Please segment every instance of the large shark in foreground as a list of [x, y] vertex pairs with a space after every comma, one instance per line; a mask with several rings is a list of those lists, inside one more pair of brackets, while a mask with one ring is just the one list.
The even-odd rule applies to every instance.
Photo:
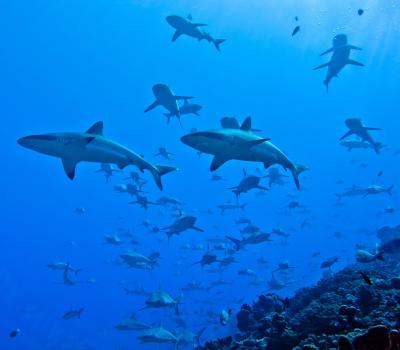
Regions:
[[221, 119], [221, 124], [222, 128], [208, 131], [191, 133], [182, 137], [181, 141], [191, 147], [201, 152], [214, 155], [210, 168], [211, 172], [217, 169], [226, 162], [230, 160], [237, 160], [259, 162], [263, 163], [266, 169], [275, 164], [279, 164], [285, 169], [289, 169], [291, 172], [298, 190], [300, 187], [298, 176], [298, 170], [295, 164], [278, 148], [266, 139], [259, 136], [251, 132], [251, 117], [247, 117], [243, 123], [239, 128], [236, 119], [232, 118], [225, 118]]
[[331, 52], [333, 53], [330, 61], [313, 69], [315, 70], [326, 67], [328, 67], [326, 78], [324, 83], [328, 92], [329, 84], [333, 77], [337, 77], [340, 71], [348, 64], [352, 65], [361, 66], [365, 65], [349, 58], [351, 50], [361, 50], [361, 48], [351, 45], [347, 44], [347, 36], [344, 34], [339, 34], [334, 37], [333, 42], [333, 46], [329, 49], [321, 54], [321, 56]]
[[198, 23], [192, 23], [192, 18], [189, 14], [188, 18], [184, 18], [176, 15], [166, 16], [166, 21], [176, 30], [172, 38], [172, 41], [175, 42], [180, 35], [186, 35], [191, 37], [196, 38], [200, 41], [202, 40], [206, 40], [209, 42], [213, 43], [217, 50], [220, 51], [220, 44], [226, 41], [225, 39], [216, 39], [208, 33], [204, 31], [200, 30], [199, 26], [200, 27], [206, 26], [206, 24]]
[[100, 121], [96, 123], [85, 132], [61, 132], [37, 135], [33, 135], [20, 138], [17, 142], [22, 146], [40, 153], [56, 157], [61, 158], [64, 169], [67, 175], [71, 180], [74, 178], [76, 165], [80, 162], [85, 161], [90, 162], [115, 164], [121, 169], [129, 165], [133, 165], [138, 167], [142, 171], [146, 169], [151, 172], [158, 187], [162, 190], [161, 176], [178, 169], [168, 166], [154, 165], [147, 161], [141, 156], [122, 145], [104, 137], [103, 134], [103, 122]]

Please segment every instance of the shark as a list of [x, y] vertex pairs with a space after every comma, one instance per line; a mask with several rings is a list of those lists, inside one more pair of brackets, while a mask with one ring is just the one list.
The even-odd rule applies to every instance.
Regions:
[[325, 55], [332, 52], [332, 56], [330, 61], [314, 68], [316, 70], [327, 67], [328, 68], [326, 76], [324, 83], [328, 93], [329, 87], [329, 83], [334, 77], [338, 77], [338, 75], [343, 68], [347, 65], [363, 66], [365, 65], [349, 58], [351, 50], [362, 50], [361, 48], [348, 44], [347, 36], [344, 34], [337, 34], [333, 39], [333, 43], [332, 47], [321, 54], [321, 56]]
[[368, 142], [363, 141], [359, 140], [342, 140], [339, 144], [344, 147], [350, 152], [354, 149], [373, 149], [378, 153], [386, 146], [381, 143], [379, 142], [375, 142], [375, 145], [372, 145]]
[[246, 171], [244, 168], [243, 171], [244, 176], [243, 178], [237, 186], [234, 186], [227, 189], [230, 189], [235, 194], [236, 198], [239, 198], [240, 194], [249, 192], [249, 191], [253, 189], [267, 190], [269, 189], [265, 187], [260, 185], [261, 177], [253, 175], [247, 175]]
[[163, 187], [160, 177], [178, 169], [174, 167], [159, 165], [155, 165], [149, 162], [142, 156], [122, 145], [103, 136], [103, 122], [99, 121], [94, 124], [86, 132], [58, 132], [45, 134], [25, 136], [17, 140], [18, 144], [24, 147], [40, 153], [59, 158], [62, 160], [64, 170], [69, 179], [73, 180], [75, 176], [75, 171], [77, 164], [84, 161], [89, 162], [116, 164], [121, 170], [129, 165], [133, 165], [137, 167], [142, 171], [147, 170], [152, 174], [155, 182], [161, 191]]
[[290, 169], [296, 186], [300, 190], [299, 173], [296, 165], [277, 147], [270, 142], [268, 138], [263, 138], [252, 132], [251, 122], [251, 117], [247, 117], [239, 128], [235, 118], [226, 117], [221, 119], [221, 124], [222, 128], [205, 131], [198, 131], [185, 135], [180, 139], [183, 143], [201, 152], [213, 155], [214, 157], [210, 166], [210, 171], [215, 171], [225, 163], [230, 160], [238, 160], [254, 162], [261, 162], [266, 169], [273, 165], [278, 164], [282, 166], [285, 170]]
[[196, 23], [192, 22], [192, 16], [190, 15], [186, 18], [176, 15], [166, 16], [166, 21], [176, 30], [172, 38], [172, 42], [174, 42], [182, 35], [186, 35], [190, 37], [197, 38], [198, 41], [205, 40], [209, 42], [213, 43], [217, 50], [220, 51], [220, 45], [227, 40], [224, 39], [217, 39], [212, 36], [208, 33], [204, 31], [200, 30], [200, 28], [206, 26], [206, 24], [200, 23]]
[[[200, 116], [199, 112], [202, 108], [202, 106], [197, 104], [187, 102], [189, 101], [187, 100], [185, 100], [184, 104], [179, 106], [179, 108], [181, 116], [186, 114], [193, 114], [197, 116]], [[169, 112], [168, 113], [164, 113], [164, 117], [165, 115], [167, 118], [168, 124], [170, 120], [170, 118], [174, 116], [173, 113]]]
[[159, 83], [160, 84], [155, 84], [152, 88], [153, 93], [156, 99], [151, 105], [146, 108], [144, 112], [146, 113], [155, 108], [159, 106], [162, 106], [169, 111], [168, 118], [168, 123], [171, 117], [176, 116], [180, 123], [181, 114], [182, 114], [179, 106], [177, 102], [179, 100], [184, 100], [186, 101], [193, 98], [192, 96], [181, 96], [175, 95], [168, 85]]
[[346, 125], [349, 130], [340, 138], [340, 142], [352, 135], [356, 135], [363, 141], [368, 142], [377, 154], [379, 153], [382, 147], [381, 143], [375, 141], [370, 134], [369, 131], [378, 131], [382, 129], [374, 127], [368, 127], [364, 125], [360, 118], [349, 118], [344, 121]]

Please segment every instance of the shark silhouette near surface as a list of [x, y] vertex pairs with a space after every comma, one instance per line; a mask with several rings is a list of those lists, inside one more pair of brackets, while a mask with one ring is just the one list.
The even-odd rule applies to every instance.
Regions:
[[332, 52], [332, 56], [330, 61], [314, 68], [316, 70], [327, 67], [328, 68], [326, 76], [324, 83], [328, 92], [330, 83], [333, 78], [338, 76], [342, 69], [347, 65], [363, 66], [365, 65], [349, 58], [351, 50], [362, 50], [361, 48], [348, 44], [347, 40], [347, 36], [344, 34], [339, 34], [334, 37], [333, 42], [333, 46], [329, 49], [322, 53], [321, 56], [325, 55]]

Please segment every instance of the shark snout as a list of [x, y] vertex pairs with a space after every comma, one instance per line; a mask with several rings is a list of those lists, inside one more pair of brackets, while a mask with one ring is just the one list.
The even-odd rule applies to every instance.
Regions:
[[179, 21], [179, 17], [174, 15], [170, 15], [172, 16], [168, 16], [167, 15], [166, 20], [171, 26], [175, 27], [178, 21]]
[[35, 149], [45, 145], [55, 140], [57, 138], [56, 137], [52, 135], [48, 135], [44, 134], [45, 135], [33, 135], [22, 137], [17, 140], [17, 142], [20, 146], [31, 149]]
[[192, 135], [186, 135], [182, 137], [181, 136], [181, 141], [185, 144], [190, 146], [193, 142], [193, 138]]
[[28, 136], [22, 137], [17, 140], [17, 143], [21, 146], [27, 148], [33, 148], [36, 140], [36, 144], [39, 136], [39, 135], [31, 135], [33, 136]]
[[18, 139], [17, 142], [20, 146], [25, 147], [26, 147], [26, 145], [28, 141], [28, 137], [22, 137]]

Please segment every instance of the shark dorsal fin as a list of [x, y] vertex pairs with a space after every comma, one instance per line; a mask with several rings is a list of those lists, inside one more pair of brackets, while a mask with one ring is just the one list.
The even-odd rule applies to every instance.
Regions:
[[102, 121], [98, 121], [89, 128], [86, 132], [87, 134], [91, 134], [103, 136], [103, 123]]
[[240, 126], [236, 118], [232, 117], [225, 117], [220, 120], [222, 128], [235, 129], [240, 129]]
[[251, 124], [252, 126], [251, 118], [249, 115], [244, 121], [241, 126], [240, 129], [244, 131], [251, 131]]

